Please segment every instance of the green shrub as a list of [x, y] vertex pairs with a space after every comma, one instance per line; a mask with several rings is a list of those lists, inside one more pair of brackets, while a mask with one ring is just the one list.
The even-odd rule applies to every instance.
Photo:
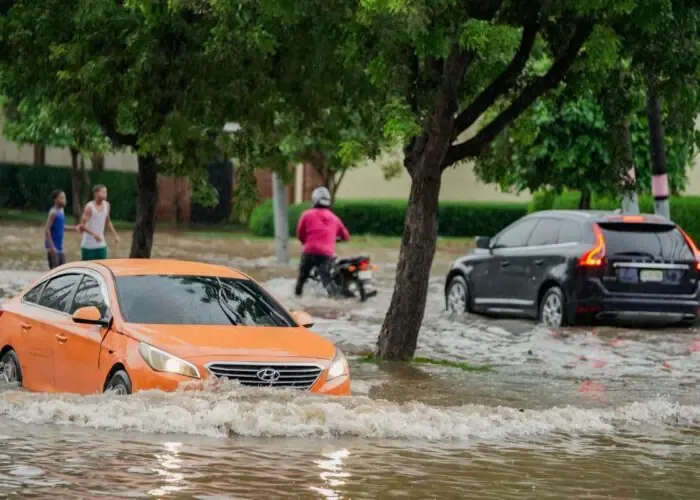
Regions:
[[[700, 241], [700, 201], [700, 197], [696, 196], [675, 196], [670, 199], [671, 218], [689, 234], [696, 242]], [[580, 196], [579, 192], [567, 192], [555, 198], [552, 209], [577, 209]], [[591, 208], [597, 210], [614, 210], [621, 207], [621, 201], [605, 197], [600, 197], [593, 195], [591, 201]], [[640, 211], [643, 213], [654, 213], [653, 196], [641, 196], [639, 199]]]
[[[512, 203], [486, 203], [442, 202], [439, 209], [438, 231], [441, 236], [456, 236], [469, 237], [481, 235], [493, 235], [509, 224], [527, 214], [527, 205]], [[335, 202], [334, 211], [344, 222], [352, 234], [370, 234], [392, 236], [400, 236], [403, 231], [407, 202], [392, 200], [349, 200]], [[266, 201], [257, 207], [250, 218], [249, 227], [254, 234], [261, 236], [274, 236], [274, 219], [272, 201]], [[310, 204], [306, 203], [289, 206], [289, 223], [290, 235], [294, 235], [299, 217], [303, 211], [309, 208]]]
[[543, 210], [552, 209], [554, 203], [557, 197], [556, 193], [550, 190], [540, 190], [533, 195], [531, 200], [528, 206], [528, 212], [533, 212]]
[[[52, 190], [59, 188], [65, 191], [68, 199], [67, 206], [71, 207], [73, 193], [70, 168], [60, 167], [24, 165], [12, 164], [0, 164], [0, 208], [5, 208], [22, 210], [45, 211], [49, 209], [52, 204], [50, 197]], [[131, 221], [135, 220], [136, 210], [136, 174], [131, 172], [111, 171], [95, 172], [89, 171], [91, 185], [104, 184], [108, 187], [112, 210], [112, 218], [116, 220]]]

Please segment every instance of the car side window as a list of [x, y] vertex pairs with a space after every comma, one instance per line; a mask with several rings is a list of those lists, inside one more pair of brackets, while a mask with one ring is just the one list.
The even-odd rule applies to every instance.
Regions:
[[72, 314], [80, 308], [92, 306], [96, 307], [104, 318], [107, 309], [107, 305], [102, 292], [99, 282], [93, 277], [84, 275], [78, 287], [72, 304], [69, 313]]
[[567, 221], [566, 223], [561, 225], [559, 232], [558, 239], [558, 243], [577, 243], [581, 242], [582, 237], [581, 230], [581, 224], [577, 221]]
[[542, 246], [556, 244], [558, 241], [559, 232], [562, 225], [562, 220], [551, 218], [543, 218], [539, 220], [528, 241], [528, 246]]
[[506, 229], [503, 233], [499, 235], [495, 243], [496, 248], [522, 247], [526, 246], [531, 233], [537, 223], [537, 219], [528, 219], [517, 223], [513, 226]]
[[24, 295], [22, 300], [27, 303], [36, 304], [38, 303], [42, 292], [47, 282], [44, 281], [30, 290]]
[[68, 274], [59, 276], [50, 280], [46, 286], [39, 302], [41, 306], [58, 311], [63, 312], [67, 311], [70, 299], [75, 287], [81, 276], [76, 274]]

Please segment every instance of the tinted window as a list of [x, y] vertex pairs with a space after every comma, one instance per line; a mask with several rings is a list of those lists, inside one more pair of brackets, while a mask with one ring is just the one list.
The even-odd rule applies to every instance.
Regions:
[[547, 219], [540, 219], [537, 224], [528, 241], [528, 246], [537, 246], [557, 244], [559, 231], [562, 224], [560, 220], [556, 219]]
[[561, 224], [559, 233], [558, 238], [558, 243], [577, 243], [581, 241], [581, 224], [576, 221], [566, 221]]
[[121, 312], [127, 322], [147, 324], [220, 325], [278, 326], [295, 326], [287, 312], [258, 285], [248, 280], [194, 276], [132, 276], [116, 278], [116, 282]]
[[72, 314], [79, 309], [83, 307], [96, 306], [104, 318], [107, 308], [100, 286], [97, 280], [89, 276], [83, 276], [77, 290], [69, 312]]
[[30, 290], [24, 295], [23, 300], [26, 302], [35, 304], [38, 303], [42, 291], [46, 283], [47, 282], [43, 282]]
[[675, 226], [647, 224], [632, 224], [618, 223], [616, 224], [600, 224], [606, 244], [606, 251], [611, 258], [620, 253], [642, 254], [651, 257], [672, 260], [694, 260], [694, 257], [681, 232]]
[[496, 247], [517, 247], [526, 246], [531, 233], [538, 221], [535, 219], [527, 219], [508, 228], [499, 236], [496, 242]]
[[48, 308], [63, 312], [67, 311], [70, 298], [75, 286], [80, 278], [80, 275], [70, 274], [72, 275], [63, 275], [50, 280], [46, 286], [39, 302], [40, 305]]

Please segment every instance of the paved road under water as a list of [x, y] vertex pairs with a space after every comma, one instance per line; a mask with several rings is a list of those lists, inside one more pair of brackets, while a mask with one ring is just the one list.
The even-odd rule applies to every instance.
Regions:
[[[674, 329], [603, 329], [551, 331], [520, 320], [484, 320], [473, 316], [450, 318], [443, 313], [442, 276], [433, 279], [418, 355], [492, 366], [492, 372], [478, 373], [437, 366], [380, 366], [361, 362], [357, 356], [372, 349], [391, 291], [391, 268], [379, 277], [380, 296], [366, 304], [329, 301], [309, 291], [300, 302], [292, 297], [293, 280], [288, 277], [268, 280], [265, 285], [289, 308], [304, 308], [318, 319], [315, 330], [333, 340], [352, 356], [353, 397], [331, 400], [293, 392], [249, 390], [232, 385], [206, 392], [144, 393], [128, 397], [31, 394], [5, 386], [0, 389], [0, 496], [231, 498], [342, 498], [609, 499], [696, 498], [700, 482], [700, 336], [697, 331]], [[34, 272], [0, 271], [0, 294], [10, 294], [38, 275]], [[246, 271], [265, 279], [272, 275], [268, 261], [251, 262]]]

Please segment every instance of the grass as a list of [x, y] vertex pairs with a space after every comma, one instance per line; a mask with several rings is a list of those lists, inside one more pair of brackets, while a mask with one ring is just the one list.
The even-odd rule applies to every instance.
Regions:
[[[488, 365], [472, 365], [465, 362], [461, 362], [423, 357], [416, 357], [408, 361], [410, 363], [446, 367], [458, 369], [467, 372], [478, 372], [483, 373], [493, 371], [492, 367]], [[382, 362], [372, 353], [363, 354], [358, 360], [363, 363], [377, 363]]]

